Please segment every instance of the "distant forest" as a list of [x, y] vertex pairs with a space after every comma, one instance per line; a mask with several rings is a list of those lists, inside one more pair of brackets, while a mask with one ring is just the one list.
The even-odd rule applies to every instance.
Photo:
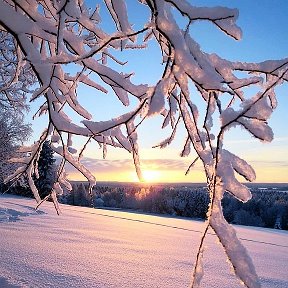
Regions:
[[[84, 183], [74, 183], [72, 192], [66, 193], [60, 197], [60, 202], [71, 205], [84, 206], [92, 206], [98, 208], [107, 208], [130, 209], [151, 213], [164, 214], [193, 218], [205, 219], [209, 203], [209, 196], [206, 188], [202, 186], [186, 186], [176, 185], [172, 187], [167, 185], [143, 186], [136, 184], [118, 184], [96, 185], [93, 190], [92, 195], [88, 193]], [[280, 188], [260, 188], [256, 186], [250, 187], [253, 197], [249, 202], [243, 203], [226, 193], [222, 201], [224, 216], [229, 223], [241, 225], [254, 226], [288, 230], [288, 184], [286, 187], [282, 185]]]

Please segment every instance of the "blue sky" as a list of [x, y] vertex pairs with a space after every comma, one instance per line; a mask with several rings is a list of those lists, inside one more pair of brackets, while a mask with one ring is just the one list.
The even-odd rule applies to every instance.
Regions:
[[[191, 34], [201, 46], [203, 51], [218, 54], [225, 59], [252, 62], [256, 62], [271, 59], [279, 59], [288, 57], [288, 2], [284, 0], [261, 0], [251, 1], [245, 0], [223, 1], [189, 1], [196, 6], [224, 6], [239, 9], [239, 17], [237, 24], [241, 27], [243, 34], [243, 39], [238, 42], [228, 37], [210, 23], [203, 21], [192, 25]], [[288, 182], [288, 132], [287, 128], [288, 118], [288, 85], [286, 84], [277, 89], [279, 106], [272, 116], [269, 122], [274, 131], [274, 141], [268, 145], [252, 139], [250, 135], [239, 128], [229, 132], [226, 142], [226, 147], [232, 152], [247, 160], [256, 169], [258, 182]], [[199, 182], [205, 180], [201, 171], [201, 166], [196, 165], [190, 176], [184, 177], [185, 171], [192, 159], [185, 159], [178, 157], [184, 141], [183, 131], [179, 131], [175, 143], [165, 150], [153, 149], [151, 147], [170, 135], [168, 131], [159, 131], [161, 126], [160, 117], [147, 120], [139, 129], [140, 147], [144, 170], [160, 172], [150, 181], [181, 181], [186, 182], [195, 181]], [[85, 162], [96, 174], [96, 178], [100, 180], [136, 181], [136, 175], [134, 171], [130, 154], [114, 149], [110, 149], [106, 160], [101, 160], [102, 153], [96, 143], [87, 150]], [[123, 68], [125, 72], [135, 71], [135, 76], [131, 79], [136, 83], [144, 82], [152, 85], [156, 83], [162, 72], [161, 58], [155, 42], [149, 42], [150, 47], [142, 51], [130, 50], [118, 57], [125, 60], [129, 54], [129, 63]], [[105, 120], [123, 113], [123, 106], [115, 100], [115, 96], [101, 94], [88, 88], [81, 88], [79, 94], [79, 100], [93, 115], [96, 121]], [[140, 5], [134, 0], [127, 0], [130, 16], [129, 20], [138, 28], [143, 22], [142, 17], [147, 18], [148, 14], [143, 9], [139, 10]], [[44, 126], [45, 120], [35, 120], [33, 126], [35, 132], [34, 139], [39, 135]], [[102, 15], [103, 26], [114, 32], [115, 28], [105, 14]], [[70, 171], [70, 178], [77, 178], [75, 171]], [[31, 114], [35, 110], [38, 103], [32, 104]], [[77, 140], [78, 145], [82, 144], [82, 140]]]

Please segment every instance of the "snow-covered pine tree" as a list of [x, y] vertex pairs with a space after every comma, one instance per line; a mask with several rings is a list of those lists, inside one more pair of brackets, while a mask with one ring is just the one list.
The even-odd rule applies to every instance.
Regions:
[[54, 152], [50, 145], [50, 142], [46, 140], [43, 144], [38, 161], [37, 166], [38, 164], [38, 175], [34, 175], [35, 179], [35, 183], [40, 195], [41, 199], [43, 199], [50, 194], [54, 184], [56, 180], [56, 174], [57, 170], [55, 165], [56, 159], [54, 156]]
[[73, 192], [74, 201], [74, 205], [81, 206], [91, 206], [91, 198], [84, 184], [85, 183], [80, 183], [78, 186], [77, 190]]

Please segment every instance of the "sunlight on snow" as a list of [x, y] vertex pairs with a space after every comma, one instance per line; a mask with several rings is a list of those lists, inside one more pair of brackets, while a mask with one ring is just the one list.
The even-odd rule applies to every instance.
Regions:
[[[38, 211], [35, 211], [35, 200], [9, 195], [0, 195], [0, 253], [1, 257], [0, 266], [0, 287], [4, 287], [6, 281], [18, 287], [79, 287], [112, 288], [121, 287], [130, 288], [134, 287], [151, 288], [178, 288], [189, 287], [192, 267], [204, 222], [172, 217], [163, 217], [119, 211], [101, 210], [60, 204], [62, 213], [59, 217], [54, 210], [53, 203], [47, 202], [43, 203]], [[254, 261], [263, 288], [288, 288], [287, 271], [288, 254], [286, 248], [288, 237], [287, 231], [283, 231], [251, 227], [245, 227], [237, 226], [237, 233], [245, 245]], [[205, 272], [201, 287], [218, 288], [239, 288], [243, 287], [229, 270], [223, 250], [219, 248], [214, 235], [209, 234], [206, 244], [204, 262]], [[270, 241], [273, 245], [263, 244]], [[247, 242], [242, 239], [252, 239]]]

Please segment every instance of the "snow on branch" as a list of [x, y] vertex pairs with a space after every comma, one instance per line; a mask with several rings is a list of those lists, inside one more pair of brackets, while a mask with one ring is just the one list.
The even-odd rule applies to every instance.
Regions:
[[13, 36], [0, 26], [0, 95], [0, 109], [7, 109], [11, 108], [16, 109], [20, 111], [24, 109], [25, 110], [28, 108], [26, 104], [26, 98], [27, 94], [32, 92], [32, 86], [35, 82], [35, 76], [29, 64], [23, 60], [24, 56], [20, 48], [15, 40]]
[[[67, 161], [78, 169], [88, 180], [91, 188], [95, 183], [95, 176], [80, 162], [88, 144], [93, 140], [99, 144], [106, 158], [107, 145], [124, 149], [131, 153], [138, 177], [142, 178], [137, 129], [147, 118], [159, 115], [164, 118], [162, 128], [171, 126], [171, 135], [153, 147], [163, 148], [172, 143], [180, 126], [185, 128], [181, 157], [189, 157], [193, 148], [195, 153], [187, 170], [187, 175], [197, 160], [202, 162], [210, 195], [210, 203], [207, 222], [198, 250], [191, 287], [199, 287], [203, 272], [202, 259], [205, 255], [204, 243], [208, 229], [213, 229], [218, 237], [237, 276], [249, 288], [261, 287], [251, 260], [232, 227], [224, 220], [221, 203], [225, 190], [241, 201], [247, 201], [252, 197], [247, 187], [240, 183], [235, 174], [243, 176], [246, 181], [253, 181], [256, 176], [252, 167], [244, 160], [224, 148], [225, 132], [239, 126], [261, 141], [271, 142], [273, 138], [273, 132], [268, 123], [270, 117], [277, 106], [275, 87], [288, 81], [288, 58], [254, 63], [231, 61], [222, 58], [214, 53], [210, 54], [202, 50], [200, 46], [189, 31], [189, 27], [197, 21], [208, 21], [228, 36], [236, 40], [241, 38], [241, 29], [237, 26], [238, 10], [221, 7], [196, 7], [184, 0], [138, 0], [133, 4], [151, 14], [148, 20], [138, 28], [132, 23], [127, 6], [132, 1], [116, 0], [106, 0], [92, 8], [93, 1], [57, 1], [43, 0], [9, 1], [0, 0], [0, 105], [6, 101], [21, 104], [36, 78], [37, 82], [30, 100], [42, 99], [43, 103], [36, 114], [48, 116], [48, 128], [31, 147], [21, 148], [22, 157], [11, 160], [19, 163], [19, 169], [6, 180], [12, 180], [24, 173], [28, 173], [30, 186], [38, 203], [42, 203], [31, 175], [37, 173], [37, 158], [45, 139], [51, 140], [53, 149], [64, 159], [59, 167], [57, 181], [52, 190], [51, 197], [58, 210], [56, 193], [61, 193], [63, 186], [70, 186], [65, 177], [64, 166]], [[157, 44], [162, 57], [158, 62], [163, 64], [162, 76], [153, 84], [145, 83], [145, 79], [134, 83], [131, 75], [138, 76], [124, 70], [129, 62], [129, 49], [140, 49], [148, 47], [151, 39]], [[96, 92], [119, 100], [124, 112], [112, 119], [100, 119], [84, 106], [78, 96], [83, 84]], [[86, 139], [82, 149], [75, 149], [72, 139], [75, 135]], [[175, 8], [187, 23], [185, 31], [180, 27], [174, 13]], [[246, 94], [247, 86], [258, 90], [253, 97]], [[69, 110], [77, 114], [77, 121], [67, 115]], [[202, 99], [203, 107], [198, 106], [198, 98]], [[104, 21], [110, 21], [110, 26]]]

